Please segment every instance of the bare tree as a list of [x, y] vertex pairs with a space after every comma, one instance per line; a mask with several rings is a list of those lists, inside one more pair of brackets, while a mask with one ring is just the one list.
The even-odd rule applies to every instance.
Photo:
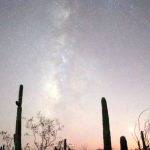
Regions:
[[59, 150], [63, 150], [63, 146], [64, 140], [59, 140], [57, 143], [56, 149]]
[[143, 119], [141, 120], [142, 115], [147, 111], [150, 109], [150, 107], [146, 109], [145, 109], [139, 114], [138, 119], [136, 124], [135, 122], [134, 133], [132, 135], [138, 146], [139, 150], [141, 150], [141, 144], [140, 146], [141, 136], [141, 131], [145, 131], [142, 133], [144, 133], [144, 137], [146, 145], [149, 146], [150, 142], [150, 118], [149, 120], [150, 115], [146, 120], [143, 121]]
[[150, 122], [149, 118], [145, 121], [144, 126], [144, 132], [145, 134], [144, 135], [145, 141], [147, 145], [150, 145]]
[[31, 148], [29, 144], [30, 143], [26, 143], [25, 148], [24, 146], [24, 150], [30, 150]]
[[[52, 119], [54, 120], [49, 119], [44, 116], [39, 112], [36, 116], [37, 117], [31, 117], [31, 118], [27, 120], [26, 127], [26, 128], [30, 130], [34, 138], [34, 143], [38, 150], [45, 150], [49, 147], [54, 146], [55, 141], [57, 137], [57, 132], [61, 130], [62, 128], [62, 127], [57, 119]], [[29, 133], [28, 135], [30, 135]]]
[[5, 131], [1, 131], [0, 134], [4, 143], [6, 146], [7, 150], [10, 150], [12, 148], [13, 138], [10, 134]]

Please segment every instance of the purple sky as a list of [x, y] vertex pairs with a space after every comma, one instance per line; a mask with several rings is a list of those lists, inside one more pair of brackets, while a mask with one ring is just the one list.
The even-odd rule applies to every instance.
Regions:
[[[57, 117], [64, 125], [63, 135], [78, 148], [88, 144], [89, 150], [103, 146], [102, 139], [101, 105], [100, 101], [101, 97], [106, 97], [109, 109], [111, 130], [113, 147], [119, 150], [119, 139], [121, 135], [125, 135], [131, 146], [133, 142], [131, 135], [128, 130], [133, 127], [139, 113], [150, 105], [149, 101], [150, 97], [150, 38], [150, 0], [53, 0], [0, 0], [0, 96], [1, 105], [0, 114], [0, 129], [8, 130], [13, 133], [15, 127], [16, 107], [14, 103], [17, 99], [19, 83], [24, 85], [23, 115], [29, 117], [35, 114], [40, 110], [49, 117]], [[14, 124], [13, 129], [9, 127]]]

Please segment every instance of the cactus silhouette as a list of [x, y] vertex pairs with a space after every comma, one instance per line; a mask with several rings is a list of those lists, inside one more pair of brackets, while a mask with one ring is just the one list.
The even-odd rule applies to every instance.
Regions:
[[64, 141], [64, 150], [67, 150], [67, 142], [65, 138]]
[[112, 149], [111, 144], [110, 128], [109, 122], [109, 118], [107, 106], [107, 103], [104, 97], [101, 99], [102, 109], [102, 113], [103, 127], [103, 136], [104, 146], [104, 150], [111, 150]]
[[1, 146], [0, 145], [0, 150], [4, 150], [5, 149], [5, 145]]
[[16, 101], [17, 109], [16, 125], [16, 130], [15, 131], [14, 138], [15, 150], [21, 150], [21, 125], [22, 111], [22, 103], [23, 89], [23, 85], [20, 85], [19, 92], [18, 101]]
[[141, 137], [143, 146], [143, 150], [147, 150], [147, 147], [145, 143], [144, 134], [142, 130], [141, 133]]
[[2, 150], [5, 150], [5, 145], [3, 145], [2, 148]]
[[120, 139], [120, 149], [123, 150], [128, 150], [127, 142], [125, 137], [123, 136], [121, 136]]

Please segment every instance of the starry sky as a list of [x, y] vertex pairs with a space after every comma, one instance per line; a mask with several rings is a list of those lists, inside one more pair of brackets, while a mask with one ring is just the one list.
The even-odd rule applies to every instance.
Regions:
[[[135, 144], [128, 130], [133, 127], [138, 115], [141, 111], [149, 106], [150, 92], [150, 68], [150, 0], [0, 0], [0, 99], [1, 103], [0, 116], [0, 128], [13, 133], [15, 128], [16, 106], [14, 102], [17, 100], [19, 84], [24, 84], [23, 116], [30, 117], [35, 114], [40, 110], [47, 116], [58, 118], [64, 126], [62, 133], [62, 137], [66, 137], [69, 142], [73, 144], [75, 148], [79, 149], [88, 144], [88, 149], [92, 150], [103, 147], [101, 108], [101, 97], [106, 97], [108, 105], [113, 148], [119, 149], [119, 140], [121, 135], [126, 135], [130, 148], [135, 147]], [[14, 125], [11, 129], [12, 124]]]

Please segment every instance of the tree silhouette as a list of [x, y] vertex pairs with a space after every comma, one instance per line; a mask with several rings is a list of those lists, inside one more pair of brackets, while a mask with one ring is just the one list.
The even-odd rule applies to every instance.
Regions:
[[2, 138], [2, 139], [5, 144], [7, 148], [7, 150], [10, 150], [12, 147], [13, 137], [6, 131], [1, 131], [0, 134]]
[[140, 115], [139, 113], [137, 123], [135, 123], [134, 131], [132, 135], [134, 139], [138, 146], [138, 149], [141, 150], [141, 142], [142, 140], [141, 135], [141, 131], [143, 132], [144, 140], [144, 141], [147, 146], [147, 148], [150, 144], [150, 116], [148, 116], [148, 118], [144, 120], [143, 119], [141, 120], [142, 115], [147, 111], [150, 110], [150, 107], [147, 108], [140, 112]]
[[[30, 130], [34, 138], [34, 143], [38, 150], [45, 150], [49, 147], [54, 146], [55, 141], [57, 137], [57, 132], [61, 130], [62, 128], [62, 127], [57, 119], [53, 119], [53, 120], [47, 118], [41, 114], [41, 112], [40, 112], [38, 113], [37, 113], [36, 117], [31, 117], [31, 118], [27, 120], [26, 124], [26, 128]], [[27, 133], [26, 135], [31, 135]]]

